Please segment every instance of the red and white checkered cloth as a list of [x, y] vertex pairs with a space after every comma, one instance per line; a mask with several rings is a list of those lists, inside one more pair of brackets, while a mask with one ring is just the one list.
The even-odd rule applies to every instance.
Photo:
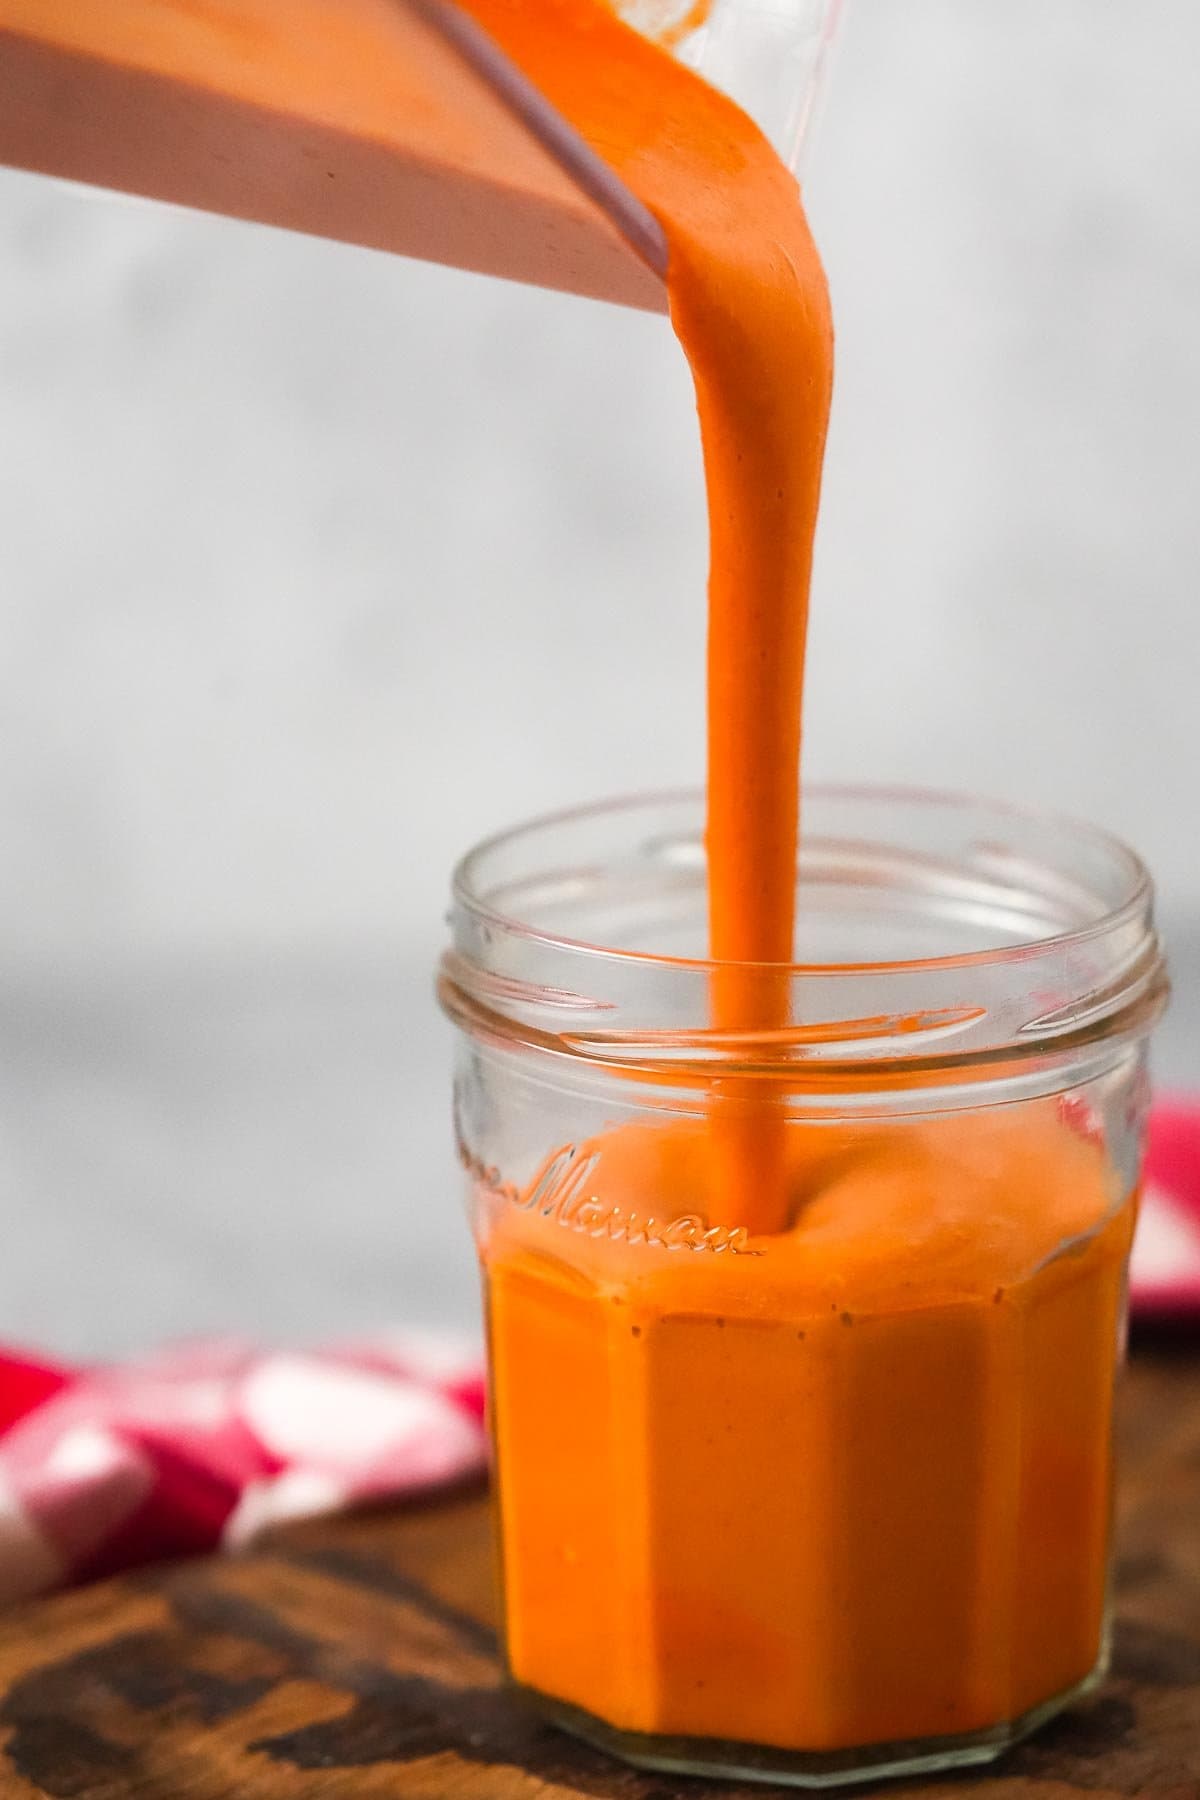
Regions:
[[[420, 1334], [399, 1334], [312, 1353], [263, 1352], [236, 1341], [200, 1342], [126, 1365], [74, 1371], [0, 1349], [0, 1603], [95, 1578], [135, 1564], [246, 1543], [268, 1525], [419, 1491], [479, 1471], [484, 1464], [483, 1377], [474, 1349]], [[1134, 1312], [1143, 1317], [1200, 1315], [1200, 1103], [1163, 1101], [1152, 1119], [1143, 1208], [1131, 1273]]]
[[1200, 1322], [1200, 1104], [1194, 1099], [1163, 1097], [1156, 1103], [1151, 1116], [1141, 1211], [1131, 1268], [1131, 1304], [1135, 1316], [1143, 1318], [1195, 1318]]
[[270, 1524], [408, 1494], [476, 1472], [484, 1465], [483, 1382], [477, 1352], [440, 1338], [402, 1333], [316, 1353], [265, 1353], [231, 1340], [186, 1345], [129, 1365], [73, 1371], [0, 1350], [0, 1604], [137, 1564], [243, 1544]]

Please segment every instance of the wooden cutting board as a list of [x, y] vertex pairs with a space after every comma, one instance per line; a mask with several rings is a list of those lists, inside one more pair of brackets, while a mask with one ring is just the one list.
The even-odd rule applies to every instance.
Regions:
[[[0, 1627], [0, 1796], [90, 1800], [356, 1800], [385, 1795], [397, 1800], [702, 1800], [707, 1794], [750, 1800], [767, 1789], [636, 1774], [528, 1717], [502, 1686], [495, 1646], [491, 1551], [484, 1496], [476, 1489], [413, 1507], [290, 1529], [255, 1554], [152, 1571], [17, 1610]], [[1104, 1691], [1010, 1755], [994, 1774], [892, 1788], [911, 1799], [1088, 1800], [1200, 1800], [1200, 1354], [1160, 1349], [1134, 1358], [1122, 1400], [1124, 1464], [1120, 1495], [1118, 1616], [1113, 1677]]]

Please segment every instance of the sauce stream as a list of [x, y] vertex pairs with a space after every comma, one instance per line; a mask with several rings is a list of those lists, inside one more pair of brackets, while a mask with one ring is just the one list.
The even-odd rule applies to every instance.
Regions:
[[[801, 700], [812, 556], [832, 385], [833, 329], [825, 278], [794, 180], [755, 125], [731, 102], [590, 0], [540, 0], [536, 8], [506, 0], [469, 0], [475, 18], [657, 218], [667, 238], [670, 315], [693, 374], [705, 463], [710, 529], [708, 624], [708, 855], [711, 957], [720, 964], [789, 963], [792, 957], [798, 813]], [[711, 1152], [723, 1175], [713, 1188], [713, 1221], [765, 1232], [782, 1229], [789, 1215], [780, 1123], [771, 1108], [726, 1084], [715, 1094]], [[788, 977], [729, 967], [713, 976], [713, 1024], [728, 1031], [772, 1029], [788, 1023]]]

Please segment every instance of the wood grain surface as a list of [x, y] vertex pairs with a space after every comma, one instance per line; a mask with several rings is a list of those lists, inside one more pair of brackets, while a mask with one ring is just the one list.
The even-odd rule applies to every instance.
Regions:
[[[702, 1800], [705, 1795], [751, 1800], [765, 1789], [636, 1774], [590, 1751], [526, 1714], [503, 1687], [495, 1647], [491, 1550], [484, 1496], [475, 1489], [414, 1507], [290, 1529], [253, 1554], [156, 1570], [17, 1610], [0, 1624], [0, 1796], [81, 1800], [346, 1800], [387, 1795], [396, 1800]], [[1104, 1691], [1010, 1754], [993, 1774], [895, 1786], [894, 1793], [944, 1800], [969, 1790], [980, 1800], [1200, 1800], [1200, 1354], [1160, 1346], [1135, 1357], [1122, 1398], [1124, 1461], [1119, 1500], [1119, 1600], [1113, 1676]]]

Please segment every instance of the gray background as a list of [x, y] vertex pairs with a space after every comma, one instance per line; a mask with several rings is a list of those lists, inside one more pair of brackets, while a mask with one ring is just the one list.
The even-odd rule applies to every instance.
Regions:
[[[685, 366], [662, 320], [0, 173], [0, 1125], [0, 1181], [9, 1229], [0, 1274], [0, 1332], [79, 1352], [121, 1351], [169, 1333], [232, 1327], [305, 1338], [394, 1318], [470, 1320], [474, 1284], [449, 1149], [445, 1034], [429, 998], [449, 863], [480, 832], [540, 808], [621, 789], [698, 779], [702, 764], [704, 521], [696, 438]], [[1182, 993], [1159, 1062], [1171, 1080], [1200, 1079], [1187, 972], [1200, 962], [1200, 857], [1193, 826], [1200, 717], [1195, 701], [1200, 275], [1200, 12], [1191, 2], [852, 0], [808, 189], [839, 318], [839, 379], [818, 562], [808, 698], [809, 773], [949, 783], [1089, 814], [1132, 838], [1157, 870]]]

